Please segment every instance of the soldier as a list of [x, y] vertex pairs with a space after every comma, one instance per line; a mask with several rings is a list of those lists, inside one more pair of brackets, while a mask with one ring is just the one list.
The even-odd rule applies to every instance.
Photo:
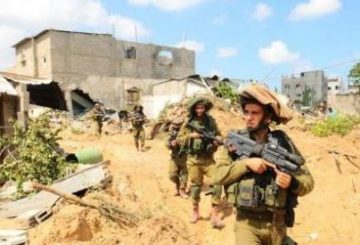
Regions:
[[185, 151], [177, 144], [176, 139], [183, 121], [181, 118], [179, 118], [172, 121], [170, 129], [170, 135], [167, 141], [166, 145], [171, 151], [171, 156], [169, 168], [169, 176], [170, 180], [176, 184], [176, 189], [175, 196], [179, 196], [187, 200], [188, 196], [186, 193], [186, 189], [188, 177], [188, 173], [186, 165], [186, 159], [187, 157]]
[[[229, 200], [232, 199], [236, 208], [235, 238], [237, 244], [272, 244], [276, 245], [285, 244], [294, 244], [290, 238], [286, 236], [286, 226], [291, 227], [294, 222], [294, 208], [297, 203], [297, 197], [308, 194], [314, 188], [314, 181], [306, 166], [302, 165], [297, 173], [293, 175], [280, 171], [276, 166], [261, 158], [255, 157], [240, 159], [234, 158], [233, 149], [223, 147], [219, 153], [216, 169], [216, 175], [213, 180], [217, 184], [227, 185], [226, 192]], [[285, 123], [292, 119], [290, 110], [278, 101], [275, 94], [270, 91], [264, 86], [255, 84], [247, 87], [240, 93], [240, 100], [246, 126], [246, 130], [239, 131], [238, 133], [250, 138], [260, 144], [270, 141], [276, 140], [280, 146], [292, 153], [302, 157], [300, 153], [286, 133], [280, 130], [271, 131], [269, 127], [270, 122]]]
[[[201, 128], [219, 138], [221, 137], [221, 134], [216, 123], [214, 118], [206, 113], [212, 108], [213, 104], [205, 98], [194, 98], [190, 103], [188, 108], [189, 112], [189, 117], [186, 123], [181, 128], [177, 138], [177, 143], [187, 151], [187, 165], [191, 187], [191, 194], [193, 205], [192, 217], [191, 222], [196, 223], [200, 218], [199, 210], [200, 194], [204, 175], [207, 175], [210, 179], [215, 173], [215, 163], [213, 155], [217, 149], [217, 140], [209, 141], [203, 135], [190, 128], [188, 124]], [[220, 228], [224, 225], [221, 220], [219, 205], [221, 196], [222, 186], [217, 185], [212, 188], [212, 202], [211, 223], [214, 228]]]
[[[145, 132], [143, 126], [146, 120], [146, 117], [143, 112], [143, 106], [139, 105], [135, 105], [133, 111], [133, 113], [131, 115], [131, 122], [133, 129], [134, 132], [133, 132], [135, 143], [135, 145], [138, 151], [140, 151], [138, 150], [144, 151], [145, 141]], [[139, 140], [140, 142], [140, 149], [139, 146]]]
[[104, 105], [99, 102], [96, 102], [94, 108], [94, 112], [93, 117], [97, 124], [97, 131], [99, 136], [101, 136], [103, 124], [103, 122], [105, 115], [105, 111], [103, 106]]

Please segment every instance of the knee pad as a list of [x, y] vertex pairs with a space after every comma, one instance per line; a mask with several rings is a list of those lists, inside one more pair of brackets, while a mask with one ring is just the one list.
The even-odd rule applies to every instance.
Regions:
[[191, 197], [195, 200], [200, 200], [201, 186], [197, 185], [193, 186], [191, 186]]
[[221, 198], [222, 190], [222, 186], [220, 185], [215, 185], [210, 187], [212, 188], [212, 193], [214, 197], [216, 197]]

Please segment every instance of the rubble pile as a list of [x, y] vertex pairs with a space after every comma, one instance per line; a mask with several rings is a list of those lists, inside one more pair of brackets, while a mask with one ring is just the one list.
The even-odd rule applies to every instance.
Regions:
[[[151, 140], [159, 133], [168, 131], [171, 122], [176, 119], [183, 119], [184, 122], [188, 115], [188, 111], [187, 106], [189, 102], [194, 97], [190, 97], [182, 100], [181, 102], [172, 104], [166, 106], [160, 114], [158, 119], [152, 127], [150, 135]], [[229, 130], [228, 126], [229, 126], [226, 122], [230, 118], [240, 118], [241, 113], [237, 105], [232, 105], [228, 100], [217, 97], [210, 94], [200, 95], [206, 98], [212, 102], [214, 106], [209, 113], [212, 115], [216, 115], [221, 118], [220, 125], [225, 126], [226, 130], [225, 131]], [[224, 123], [221, 122], [224, 121]]]

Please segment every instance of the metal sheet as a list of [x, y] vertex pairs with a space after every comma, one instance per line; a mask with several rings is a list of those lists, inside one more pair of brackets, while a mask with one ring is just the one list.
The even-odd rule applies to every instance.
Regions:
[[[73, 174], [67, 177], [62, 180], [58, 181], [51, 186], [64, 192], [71, 193], [79, 192], [80, 191], [99, 184], [103, 181], [109, 177], [107, 172], [104, 166], [107, 162], [103, 162], [94, 165], [79, 172]], [[30, 210], [36, 209], [41, 210], [52, 207], [57, 201], [60, 197], [54, 194], [45, 191], [41, 191], [35, 195], [12, 202], [0, 205], [0, 217], [7, 218], [16, 217]]]
[[12, 73], [4, 72], [0, 72], [0, 77], [2, 77], [17, 83], [28, 84], [36, 85], [43, 84], [49, 84], [53, 81], [48, 79], [37, 78], [29, 76], [21, 75]]

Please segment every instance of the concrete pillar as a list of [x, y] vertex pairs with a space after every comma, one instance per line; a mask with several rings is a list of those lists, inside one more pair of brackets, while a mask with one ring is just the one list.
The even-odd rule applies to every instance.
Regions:
[[66, 106], [67, 106], [69, 114], [69, 116], [73, 118], [74, 114], [73, 110], [72, 101], [71, 90], [66, 90], [65, 93]]
[[29, 91], [28, 93], [26, 84], [20, 84], [17, 86], [17, 90], [19, 97], [19, 110], [17, 114], [17, 118], [20, 125], [25, 126], [27, 125], [28, 115], [30, 99]]

